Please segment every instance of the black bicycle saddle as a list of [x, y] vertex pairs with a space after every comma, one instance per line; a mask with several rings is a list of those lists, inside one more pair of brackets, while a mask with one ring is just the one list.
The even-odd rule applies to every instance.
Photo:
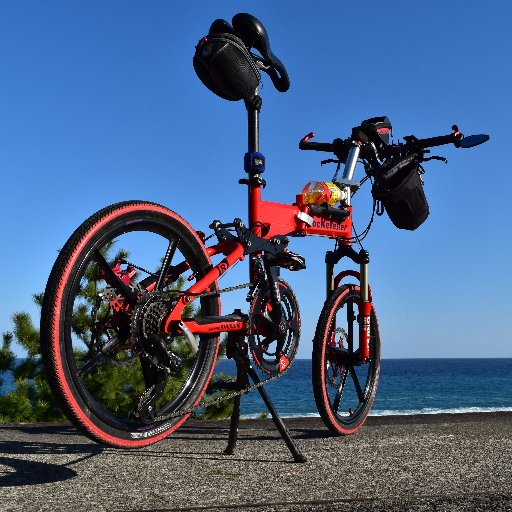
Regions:
[[269, 69], [264, 69], [269, 75], [276, 89], [281, 92], [286, 92], [289, 88], [290, 84], [288, 75], [284, 66], [271, 50], [268, 33], [262, 23], [255, 17], [247, 13], [238, 13], [232, 19], [232, 26], [237, 36], [242, 40], [249, 50], [254, 47], [268, 63], [270, 65]]
[[211, 25], [209, 30], [209, 34], [218, 33], [227, 33], [235, 35], [235, 32], [233, 28], [226, 20], [222, 19], [216, 19]]

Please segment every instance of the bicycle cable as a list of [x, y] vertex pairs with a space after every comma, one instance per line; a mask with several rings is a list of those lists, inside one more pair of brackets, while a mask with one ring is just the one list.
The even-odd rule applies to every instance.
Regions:
[[[373, 207], [371, 217], [368, 224], [361, 234], [362, 235], [358, 235], [353, 223], [352, 224], [352, 228], [356, 236], [349, 237], [346, 241], [358, 243], [362, 250], [363, 248], [361, 242], [365, 239], [369, 232], [371, 228], [373, 222], [376, 209], [376, 203], [377, 202], [373, 201]], [[361, 180], [360, 185], [364, 184], [368, 179], [373, 184], [372, 178], [367, 175]], [[351, 196], [352, 197], [357, 191], [354, 191]]]

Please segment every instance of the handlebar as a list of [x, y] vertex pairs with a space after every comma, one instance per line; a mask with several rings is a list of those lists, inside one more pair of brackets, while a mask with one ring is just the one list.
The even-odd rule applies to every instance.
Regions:
[[338, 138], [334, 139], [332, 143], [314, 142], [310, 142], [308, 141], [316, 135], [312, 131], [299, 141], [299, 149], [304, 150], [309, 150], [333, 153], [339, 157], [346, 152], [347, 148], [347, 141]]
[[333, 152], [333, 144], [329, 143], [309, 142], [309, 140], [315, 136], [314, 132], [311, 132], [304, 137], [299, 143], [299, 150], [309, 150], [329, 152]]
[[445, 145], [452, 143], [459, 148], [460, 142], [464, 137], [464, 136], [459, 130], [457, 125], [453, 125], [452, 128], [453, 132], [451, 134], [447, 135], [431, 137], [430, 138], [418, 139], [413, 136], [403, 137], [406, 142], [405, 147], [414, 150], [422, 150], [427, 148]]
[[[445, 145], [454, 143], [455, 147], [461, 147], [461, 141], [464, 139], [464, 135], [460, 132], [457, 125], [452, 125], [453, 132], [447, 135], [436, 136], [428, 138], [419, 139], [412, 135], [404, 137], [405, 143], [386, 145], [382, 148], [383, 152], [382, 157], [386, 158], [393, 155], [415, 152], [422, 152], [428, 148]], [[363, 147], [368, 140], [357, 140], [352, 137], [346, 140], [336, 139], [331, 143], [317, 142], [309, 142], [315, 135], [312, 131], [300, 140], [299, 145], [299, 150], [310, 150], [334, 153], [342, 159], [342, 156], [346, 154], [350, 146], [354, 144]], [[484, 137], [479, 143], [484, 142], [490, 138], [482, 135], [477, 137]], [[462, 147], [471, 147], [476, 144], [467, 145]], [[361, 133], [354, 129], [352, 133]]]

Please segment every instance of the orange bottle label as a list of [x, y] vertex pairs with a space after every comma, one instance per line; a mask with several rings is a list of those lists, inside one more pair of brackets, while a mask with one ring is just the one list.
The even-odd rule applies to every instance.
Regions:
[[334, 183], [328, 182], [308, 182], [302, 191], [304, 203], [309, 204], [319, 204], [326, 203], [332, 206], [341, 200], [341, 191]]

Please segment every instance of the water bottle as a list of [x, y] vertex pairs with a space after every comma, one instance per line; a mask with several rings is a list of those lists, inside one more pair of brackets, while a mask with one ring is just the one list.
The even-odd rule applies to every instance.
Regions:
[[341, 198], [341, 191], [338, 186], [331, 182], [319, 182], [311, 181], [306, 184], [302, 191], [303, 199], [304, 203], [309, 204], [321, 204], [326, 203], [330, 206], [334, 206]]

